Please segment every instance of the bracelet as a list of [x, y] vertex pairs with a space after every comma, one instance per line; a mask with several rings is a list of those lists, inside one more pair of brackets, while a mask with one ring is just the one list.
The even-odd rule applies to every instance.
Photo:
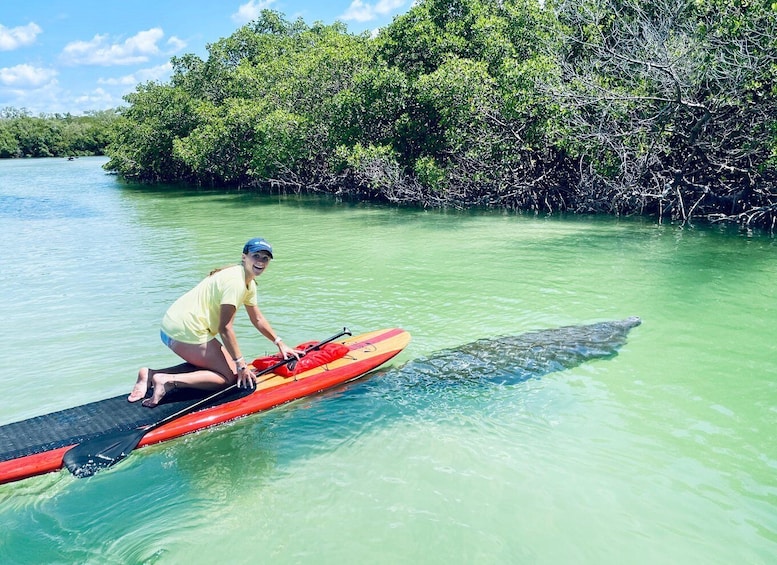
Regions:
[[243, 366], [237, 368], [237, 371], [240, 372], [248, 369], [248, 367], [247, 365], [243, 365]]
[[283, 341], [281, 337], [276, 337], [274, 341], [272, 342], [276, 345]]
[[237, 358], [234, 358], [233, 361], [235, 362], [236, 366], [239, 362], [244, 360], [244, 358], [245, 357], [241, 356]]

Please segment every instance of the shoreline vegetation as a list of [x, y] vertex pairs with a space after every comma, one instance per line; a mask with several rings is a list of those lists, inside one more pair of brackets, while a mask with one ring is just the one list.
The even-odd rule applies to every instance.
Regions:
[[[374, 36], [349, 34], [344, 24], [325, 25], [286, 20], [280, 12], [266, 10], [254, 21], [209, 46], [206, 60], [191, 54], [172, 58], [173, 72], [168, 83], [143, 83], [125, 97], [128, 107], [90, 117], [105, 126], [107, 169], [130, 181], [286, 192], [323, 192], [346, 197], [422, 206], [459, 208], [480, 207], [546, 213], [566, 212], [649, 216], [684, 223], [696, 220], [737, 223], [740, 227], [774, 230], [777, 223], [777, 19], [777, 3], [763, 0], [657, 0], [648, 4], [637, 0], [421, 0]], [[8, 117], [0, 120], [0, 157], [7, 132]], [[78, 118], [54, 117], [47, 121], [78, 123]]]
[[0, 111], [0, 158], [10, 158], [73, 157], [103, 155], [109, 142], [111, 125], [118, 116], [118, 110], [109, 110], [90, 112], [82, 116], [76, 116], [69, 114], [55, 114], [34, 116], [25, 109], [5, 108]]

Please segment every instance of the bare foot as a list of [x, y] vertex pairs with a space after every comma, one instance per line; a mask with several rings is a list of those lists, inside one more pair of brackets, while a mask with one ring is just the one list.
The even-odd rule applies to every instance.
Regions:
[[130, 402], [135, 402], [145, 397], [147, 392], [149, 375], [150, 369], [145, 367], [144, 367], [139, 370], [136, 383], [133, 389], [127, 399]]
[[167, 393], [175, 388], [175, 383], [171, 377], [166, 378], [160, 377], [156, 374], [152, 377], [153, 387], [153, 393], [151, 397], [144, 400], [142, 403], [144, 407], [152, 408], [158, 405]]

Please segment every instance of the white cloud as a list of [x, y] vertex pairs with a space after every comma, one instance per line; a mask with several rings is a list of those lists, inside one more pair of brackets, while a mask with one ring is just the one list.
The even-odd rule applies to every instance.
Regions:
[[96, 108], [104, 109], [117, 106], [117, 99], [101, 88], [98, 88], [91, 92], [80, 96], [73, 97], [73, 100], [77, 106], [83, 109]]
[[130, 74], [118, 78], [98, 79], [98, 83], [111, 86], [129, 86], [133, 87], [141, 82], [154, 81], [159, 81], [168, 78], [172, 70], [172, 66], [169, 62], [161, 65], [146, 69], [142, 69]]
[[20, 47], [33, 44], [37, 36], [43, 30], [36, 24], [32, 22], [25, 26], [21, 26], [14, 28], [7, 28], [0, 23], [0, 51], [7, 51], [14, 50]]
[[53, 101], [57, 101], [57, 94], [61, 89], [57, 78], [58, 72], [52, 69], [37, 68], [30, 65], [23, 64], [12, 67], [0, 68], [0, 107], [10, 107], [23, 108], [33, 112], [40, 112]]
[[[0, 107], [9, 107], [22, 108], [33, 114], [44, 113], [44, 114], [63, 113], [80, 114], [89, 111], [114, 108], [123, 104], [121, 97], [124, 92], [113, 94], [102, 88], [76, 93], [63, 88], [55, 78], [51, 78], [47, 83], [24, 88], [14, 88], [6, 87], [0, 81]], [[1, 73], [7, 69], [0, 69]]]
[[[165, 35], [161, 28], [153, 28], [148, 30], [140, 32], [121, 43], [109, 43], [108, 35], [95, 35], [91, 41], [76, 41], [65, 46], [62, 57], [66, 64], [99, 65], [103, 66], [137, 64], [147, 62], [151, 57], [161, 54], [157, 44]], [[170, 41], [181, 41], [172, 37]]]
[[367, 22], [391, 14], [404, 6], [407, 0], [379, 0], [372, 4], [366, 3], [361, 0], [353, 0], [344, 14], [340, 17], [342, 20], [349, 21]]
[[15, 89], [30, 88], [38, 88], [49, 83], [54, 80], [58, 73], [52, 69], [45, 69], [25, 64], [21, 64], [13, 67], [0, 68], [0, 82], [3, 86]]
[[258, 18], [261, 10], [269, 8], [276, 0], [249, 0], [248, 2], [239, 6], [238, 11], [230, 16], [235, 23], [242, 25]]
[[169, 48], [169, 53], [174, 53], [179, 52], [187, 46], [187, 42], [175, 36], [171, 36], [166, 42]]

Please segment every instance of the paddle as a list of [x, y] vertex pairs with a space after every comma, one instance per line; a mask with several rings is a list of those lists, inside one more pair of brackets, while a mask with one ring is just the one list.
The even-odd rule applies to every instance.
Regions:
[[[233, 384], [184, 408], [179, 411], [145, 427], [106, 433], [93, 439], [81, 443], [71, 448], [64, 454], [63, 463], [72, 474], [79, 478], [91, 476], [100, 470], [111, 466], [128, 456], [147, 433], [171, 421], [193, 412], [202, 406], [214, 400], [237, 387], [237, 384]], [[346, 327], [343, 331], [305, 349], [302, 356], [345, 335], [353, 335]], [[271, 372], [297, 359], [291, 356], [257, 373], [257, 377]]]

